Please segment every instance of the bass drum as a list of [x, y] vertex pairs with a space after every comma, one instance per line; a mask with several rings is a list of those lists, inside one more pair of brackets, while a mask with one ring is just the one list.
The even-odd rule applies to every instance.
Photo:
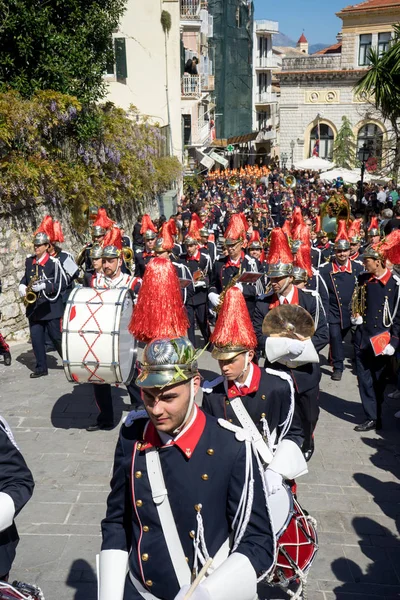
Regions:
[[41, 589], [33, 585], [28, 584], [20, 582], [14, 581], [12, 585], [3, 581], [0, 581], [0, 600], [45, 600]]
[[62, 349], [64, 371], [68, 380], [75, 383], [119, 384], [123, 383], [128, 385], [133, 378], [137, 354], [137, 342], [128, 329], [133, 310], [132, 291], [126, 288], [111, 289], [75, 288], [69, 296], [63, 318]]
[[269, 582], [286, 588], [291, 583], [305, 578], [312, 564], [318, 550], [318, 540], [315, 520], [304, 512], [288, 486], [283, 486], [279, 491], [268, 498], [268, 504], [277, 545], [275, 562]]

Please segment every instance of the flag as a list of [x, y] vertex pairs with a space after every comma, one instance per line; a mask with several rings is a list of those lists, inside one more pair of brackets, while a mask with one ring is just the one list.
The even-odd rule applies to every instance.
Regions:
[[317, 139], [316, 139], [312, 155], [313, 156], [319, 157], [319, 148], [320, 142], [319, 138]]

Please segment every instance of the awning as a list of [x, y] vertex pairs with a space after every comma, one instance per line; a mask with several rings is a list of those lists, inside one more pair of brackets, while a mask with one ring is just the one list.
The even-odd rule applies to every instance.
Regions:
[[238, 144], [247, 143], [253, 141], [257, 138], [258, 134], [258, 132], [253, 132], [245, 135], [228, 138], [228, 144]]

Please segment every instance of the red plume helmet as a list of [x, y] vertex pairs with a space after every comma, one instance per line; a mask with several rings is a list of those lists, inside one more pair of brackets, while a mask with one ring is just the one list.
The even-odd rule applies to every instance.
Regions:
[[393, 265], [400, 265], [400, 230], [396, 229], [391, 232], [379, 245], [379, 252], [383, 254]]
[[149, 215], [145, 214], [144, 216], [143, 214], [141, 225], [140, 234], [144, 235], [146, 231], [150, 230], [154, 232], [157, 232], [157, 230]]
[[65, 240], [62, 230], [60, 222], [57, 220], [53, 222], [54, 237], [53, 240], [54, 242], [63, 243]]
[[346, 225], [346, 221], [344, 219], [340, 219], [338, 225], [337, 235], [335, 241], [336, 243], [340, 240], [344, 240], [349, 241], [349, 238]]
[[304, 225], [304, 221], [300, 206], [296, 206], [298, 207], [295, 207], [292, 215], [291, 226], [292, 238], [295, 239], [299, 239], [296, 237], [295, 236], [297, 232], [297, 228], [302, 225]]
[[309, 246], [311, 245], [310, 238], [310, 231], [308, 226], [303, 222], [303, 224], [298, 225], [295, 232], [293, 234], [293, 239], [299, 240], [304, 244], [305, 244]]
[[294, 258], [294, 265], [303, 269], [306, 271], [308, 276], [312, 278], [313, 272], [312, 272], [311, 249], [309, 245], [302, 243], [299, 248]]
[[224, 237], [226, 240], [229, 239], [237, 241], [242, 240], [243, 242], [246, 238], [246, 228], [245, 228], [240, 214], [233, 214], [230, 220], [227, 228], [224, 234]]
[[198, 229], [201, 229], [204, 225], [201, 219], [197, 213], [193, 213], [191, 217], [191, 221], [196, 223], [198, 227]]
[[[185, 239], [188, 238], [193, 239], [197, 241], [201, 240], [200, 232], [198, 222], [199, 218], [198, 215], [196, 215], [198, 219], [198, 220], [192, 217], [189, 228], [188, 232]], [[203, 224], [202, 224], [200, 220], [201, 228]]]
[[354, 237], [358, 237], [360, 236], [361, 226], [361, 221], [357, 219], [353, 220], [355, 221], [352, 221], [348, 230], [348, 234], [349, 238]]
[[271, 234], [270, 243], [267, 259], [267, 264], [276, 264], [280, 263], [287, 264], [293, 264], [293, 255], [290, 249], [288, 241], [284, 233], [281, 228], [277, 227], [272, 230]]
[[34, 235], [35, 235], [39, 233], [46, 233], [50, 241], [53, 242], [54, 238], [54, 226], [52, 217], [50, 215], [46, 215], [43, 219], [39, 227], [35, 233]]
[[[174, 246], [174, 242], [172, 236], [170, 232], [170, 228], [169, 223], [164, 223], [158, 236], [158, 240], [162, 240], [162, 245], [159, 241], [159, 246], [160, 250], [170, 252]], [[157, 241], [156, 244], [158, 246]]]
[[107, 246], [114, 246], [120, 250], [122, 250], [122, 237], [120, 229], [116, 227], [114, 227], [108, 231], [106, 232], [102, 245], [104, 249]]
[[369, 231], [373, 229], [375, 229], [379, 230], [379, 226], [378, 219], [377, 217], [372, 217], [369, 225], [368, 230]]
[[282, 227], [282, 230], [287, 237], [290, 238], [291, 238], [291, 227], [290, 223], [288, 219], [286, 219]]
[[249, 239], [248, 242], [249, 246], [252, 242], [261, 242], [260, 238], [260, 234], [258, 230], [253, 230]]
[[240, 212], [239, 215], [243, 223], [244, 230], [247, 231], [249, 227], [249, 225], [245, 216], [243, 212]]
[[129, 330], [137, 340], [147, 343], [157, 338], [186, 336], [189, 325], [186, 311], [183, 303], [179, 281], [175, 268], [168, 258], [154, 257], [147, 265], [142, 284], [129, 326]]
[[93, 223], [93, 226], [99, 226], [105, 229], [109, 229], [110, 228], [114, 225], [114, 221], [113, 221], [108, 217], [105, 209], [103, 208], [99, 208], [96, 219]]
[[321, 217], [322, 216], [318, 215], [315, 217], [314, 232], [317, 233], [321, 231]]
[[215, 328], [211, 336], [210, 341], [219, 348], [242, 348], [243, 351], [248, 350], [255, 349], [257, 345], [257, 340], [247, 307], [243, 294], [239, 289], [232, 287], [226, 293], [225, 298], [219, 313]]
[[171, 236], [174, 236], [178, 234], [178, 232], [176, 224], [175, 219], [171, 217], [168, 221], [167, 224], [169, 232]]

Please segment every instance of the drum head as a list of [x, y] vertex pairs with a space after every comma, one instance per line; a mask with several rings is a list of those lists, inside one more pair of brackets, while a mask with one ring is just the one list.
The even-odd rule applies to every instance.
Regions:
[[271, 517], [273, 530], [277, 538], [279, 538], [285, 530], [293, 514], [293, 500], [291, 492], [286, 486], [283, 486], [277, 493], [273, 494], [268, 497], [268, 504]]
[[119, 342], [119, 358], [122, 381], [128, 386], [133, 377], [134, 373], [137, 356], [137, 342], [128, 329], [131, 318], [132, 317], [133, 305], [132, 295], [128, 292], [124, 298], [121, 314]]

